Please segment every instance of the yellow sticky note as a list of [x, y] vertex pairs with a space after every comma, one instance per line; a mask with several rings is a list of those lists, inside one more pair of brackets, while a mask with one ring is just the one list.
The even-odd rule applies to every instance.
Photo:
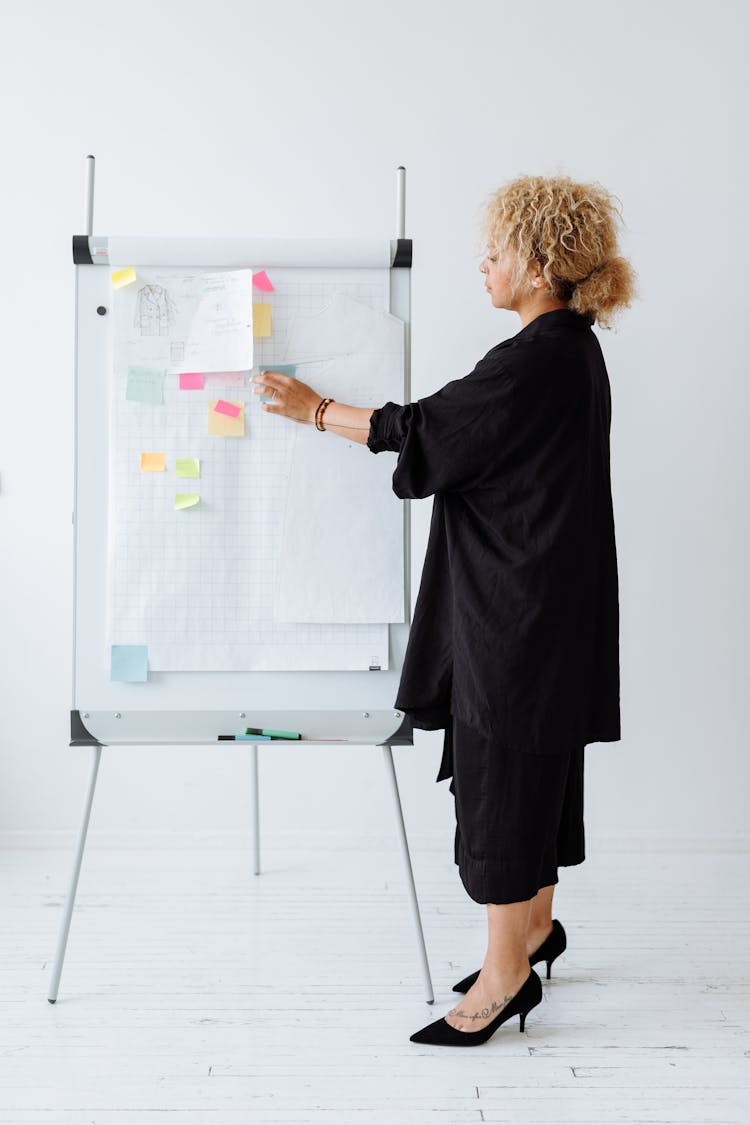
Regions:
[[111, 279], [113, 287], [117, 289], [136, 281], [136, 273], [133, 267], [129, 267], [111, 273]]
[[176, 458], [175, 475], [179, 478], [200, 478], [200, 463], [198, 458]]
[[253, 336], [257, 338], [265, 338], [271, 336], [271, 305], [267, 303], [253, 303]]
[[[232, 417], [226, 414], [218, 412], [214, 409], [218, 400], [210, 400], [208, 404], [208, 431], [209, 435], [228, 436], [244, 436], [245, 430], [244, 402], [233, 402], [232, 404], [240, 408], [240, 414], [236, 417]], [[233, 400], [224, 400], [230, 402]]]
[[177, 494], [175, 497], [175, 510], [182, 510], [198, 506], [200, 501], [200, 494]]
[[165, 453], [141, 452], [141, 471], [148, 472], [154, 472], [165, 471], [166, 465], [166, 460]]

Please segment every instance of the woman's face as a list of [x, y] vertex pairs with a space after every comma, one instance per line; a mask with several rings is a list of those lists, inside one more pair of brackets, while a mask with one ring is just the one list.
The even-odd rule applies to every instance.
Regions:
[[515, 307], [515, 301], [511, 285], [512, 268], [513, 262], [510, 250], [493, 249], [488, 251], [479, 268], [485, 276], [485, 287], [491, 296], [493, 307], [498, 308], [511, 309]]

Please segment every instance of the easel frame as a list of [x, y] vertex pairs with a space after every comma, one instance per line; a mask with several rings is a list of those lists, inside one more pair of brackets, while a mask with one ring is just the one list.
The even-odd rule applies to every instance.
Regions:
[[[57, 1000], [102, 753], [104, 745], [128, 745], [138, 743], [177, 745], [189, 742], [207, 746], [215, 744], [215, 732], [227, 715], [250, 722], [251, 718], [244, 712], [217, 713], [211, 736], [200, 731], [197, 737], [179, 737], [179, 712], [162, 712], [167, 729], [177, 730], [177, 738], [153, 738], [153, 728], [144, 728], [142, 737], [137, 736], [140, 715], [145, 723], [154, 717], [148, 712], [132, 713], [136, 738], [117, 729], [123, 714], [117, 711], [94, 714], [77, 706], [75, 685], [76, 643], [74, 630], [74, 684], [70, 746], [86, 747], [91, 756], [89, 777], [67, 890], [47, 997], [53, 1005]], [[417, 949], [426, 1003], [433, 1004], [434, 996], [392, 749], [392, 745], [413, 745], [411, 724], [400, 711], [369, 709], [346, 717], [355, 724], [349, 742], [360, 745], [380, 745], [396, 822], [396, 830], [403, 861], [409, 901], [417, 939]], [[410, 309], [411, 241], [405, 238], [405, 168], [397, 168], [396, 215], [397, 237], [391, 244], [391, 268], [396, 267], [395, 283], [406, 295]], [[93, 237], [95, 158], [90, 155], [86, 159], [86, 234], [73, 236], [73, 257], [76, 264], [107, 263], [106, 240]], [[258, 765], [258, 743], [243, 743], [250, 751], [253, 828], [253, 873], [260, 876], [260, 799]], [[300, 716], [299, 728], [329, 730], [330, 713], [288, 712]], [[409, 558], [409, 501], [405, 505], [405, 562], [408, 588]], [[270, 726], [275, 719], [253, 711], [251, 719]], [[283, 745], [294, 745], [292, 741], [276, 740]], [[78, 449], [77, 416], [76, 412], [76, 450]], [[78, 340], [76, 341], [76, 371], [78, 360]]]

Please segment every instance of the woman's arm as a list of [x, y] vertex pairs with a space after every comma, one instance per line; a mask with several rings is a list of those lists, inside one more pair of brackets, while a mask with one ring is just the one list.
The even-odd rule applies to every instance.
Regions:
[[335, 401], [328, 404], [324, 413], [322, 424], [326, 429], [350, 440], [363, 444], [367, 443], [370, 426], [370, 421], [374, 408], [357, 408]]
[[[294, 377], [269, 369], [251, 378], [255, 394], [274, 395], [274, 402], [260, 404], [267, 412], [279, 414], [301, 423], [314, 424], [316, 410], [324, 396]], [[345, 438], [363, 444], [367, 443], [370, 426], [370, 419], [374, 408], [358, 408], [337, 402], [330, 402], [326, 409], [322, 423], [325, 428]]]

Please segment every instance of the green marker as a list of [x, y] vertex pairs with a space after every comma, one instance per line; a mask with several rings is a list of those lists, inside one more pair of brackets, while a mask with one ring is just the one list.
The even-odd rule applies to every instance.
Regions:
[[292, 740], [301, 738], [300, 732], [293, 732], [269, 729], [267, 728], [246, 728], [246, 735], [264, 735], [272, 738], [276, 738]]

